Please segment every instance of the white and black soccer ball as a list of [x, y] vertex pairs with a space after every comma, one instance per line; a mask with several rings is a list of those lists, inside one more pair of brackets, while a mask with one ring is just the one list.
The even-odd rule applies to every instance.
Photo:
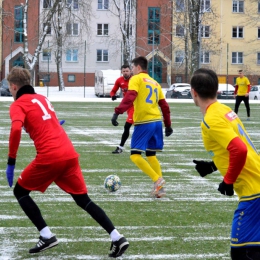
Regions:
[[111, 175], [107, 176], [104, 182], [104, 186], [106, 190], [110, 192], [114, 192], [118, 190], [121, 186], [121, 182], [120, 178], [116, 175]]

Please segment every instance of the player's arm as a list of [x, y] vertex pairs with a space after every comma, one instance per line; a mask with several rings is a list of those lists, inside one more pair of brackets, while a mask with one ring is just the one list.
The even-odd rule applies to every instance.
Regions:
[[165, 128], [165, 134], [166, 136], [170, 136], [173, 132], [172, 128], [171, 127], [170, 110], [169, 106], [165, 99], [160, 99], [158, 103], [159, 107], [160, 106], [163, 116]]
[[125, 112], [134, 105], [133, 104], [133, 103], [137, 96], [137, 92], [134, 90], [128, 90], [125, 95], [118, 107], [115, 108], [113, 116], [111, 120], [112, 124], [115, 126], [119, 125], [118, 124], [117, 119], [119, 114], [123, 114]]
[[234, 94], [236, 95], [237, 94], [238, 86], [238, 85], [233, 86], [235, 87]]
[[19, 146], [21, 138], [22, 127], [23, 123], [20, 121], [17, 120], [12, 122], [9, 139], [9, 149], [7, 166], [6, 171], [6, 176], [10, 187], [12, 187], [13, 183], [14, 173], [15, 166], [17, 153]]
[[118, 78], [115, 83], [113, 88], [112, 89], [110, 93], [110, 95], [113, 101], [116, 100], [116, 93], [118, 90], [120, 86]]
[[226, 149], [229, 151], [229, 164], [228, 169], [226, 175], [225, 175], [222, 183], [220, 183], [218, 190], [219, 190], [221, 194], [231, 196], [234, 194], [233, 189], [233, 185], [236, 181], [244, 166], [246, 161], [247, 155], [247, 148], [243, 141], [238, 137], [233, 138]]

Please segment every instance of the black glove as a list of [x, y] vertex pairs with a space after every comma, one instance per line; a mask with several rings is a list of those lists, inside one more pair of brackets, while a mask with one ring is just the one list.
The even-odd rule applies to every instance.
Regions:
[[166, 137], [170, 136], [173, 132], [173, 129], [170, 127], [166, 127], [165, 130], [165, 135]]
[[111, 97], [112, 101], [116, 100], [118, 98], [115, 96], [113, 96]]
[[118, 114], [114, 113], [112, 118], [111, 121], [114, 126], [118, 126], [119, 123], [117, 122]]
[[199, 160], [201, 161], [195, 160], [192, 161], [196, 164], [195, 169], [197, 170], [201, 177], [205, 177], [206, 175], [211, 173], [217, 170], [217, 168], [214, 163], [213, 161], [207, 162], [208, 161]]
[[219, 185], [218, 191], [222, 194], [225, 195], [229, 196], [233, 196], [234, 195], [233, 184], [226, 184], [224, 181], [224, 179]]
[[8, 160], [6, 170], [6, 176], [9, 186], [12, 187], [13, 183], [14, 175], [14, 171], [15, 167], [16, 159], [9, 157]]

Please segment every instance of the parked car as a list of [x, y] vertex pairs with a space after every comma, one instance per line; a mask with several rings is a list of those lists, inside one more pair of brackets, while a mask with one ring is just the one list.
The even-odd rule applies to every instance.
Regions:
[[186, 83], [175, 83], [171, 85], [169, 89], [167, 89], [165, 96], [167, 98], [192, 98], [190, 92], [191, 88], [190, 84]]
[[255, 85], [251, 87], [249, 94], [249, 99], [258, 100], [260, 100], [260, 85]]
[[234, 93], [235, 89], [233, 85], [229, 84], [220, 83], [218, 86], [217, 97], [219, 99], [234, 99]]
[[5, 79], [3, 79], [0, 84], [0, 95], [3, 96], [12, 96], [12, 95], [9, 90], [9, 88], [8, 81]]

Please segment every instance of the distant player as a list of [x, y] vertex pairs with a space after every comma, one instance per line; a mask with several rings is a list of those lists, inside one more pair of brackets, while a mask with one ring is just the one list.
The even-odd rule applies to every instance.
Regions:
[[237, 114], [227, 106], [217, 101], [218, 77], [214, 71], [207, 69], [198, 69], [193, 75], [191, 79], [191, 92], [194, 102], [200, 109], [204, 118], [201, 123], [201, 127], [202, 137], [205, 149], [212, 158], [212, 162], [194, 160], [195, 167], [202, 177], [218, 169], [223, 177], [223, 181], [219, 185], [218, 190], [222, 195], [232, 196], [235, 190], [239, 199], [239, 204], [234, 214], [231, 233], [231, 258], [234, 260], [260, 260], [260, 158], [247, 132]]
[[[116, 94], [116, 93], [120, 88], [123, 94], [123, 98], [126, 95], [128, 88], [129, 81], [131, 77], [131, 71], [129, 65], [122, 65], [121, 70], [122, 76], [117, 79], [113, 88], [110, 93], [110, 95], [113, 101], [117, 99]], [[122, 135], [120, 145], [111, 153], [115, 154], [119, 154], [123, 152], [125, 142], [126, 142], [128, 138], [130, 133], [130, 129], [133, 123], [133, 118], [134, 108], [132, 105], [127, 111], [127, 118], [124, 127], [124, 131]]]
[[234, 109], [235, 113], [238, 113], [238, 110], [241, 102], [244, 101], [247, 113], [247, 119], [249, 122], [250, 118], [250, 113], [249, 98], [249, 94], [251, 86], [250, 87], [250, 82], [248, 78], [244, 76], [243, 70], [239, 70], [239, 77], [236, 78], [235, 92], [234, 93], [236, 96], [235, 108]]
[[[134, 105], [134, 130], [131, 141], [131, 154], [130, 158], [135, 165], [151, 178], [154, 183], [152, 192], [153, 196], [160, 198], [166, 195], [164, 187], [165, 181], [163, 177], [160, 164], [156, 156], [156, 152], [163, 150], [163, 135], [162, 114], [164, 119], [165, 131], [165, 135], [170, 136], [173, 131], [171, 127], [170, 111], [168, 103], [166, 101], [160, 85], [157, 81], [150, 77], [147, 72], [148, 62], [145, 57], [140, 56], [132, 60], [132, 66], [133, 76], [130, 81], [127, 93], [115, 111], [111, 121], [114, 126], [118, 125], [117, 119], [119, 114], [122, 114]], [[140, 155], [145, 152], [147, 161]]]
[[24, 68], [14, 67], [10, 72], [7, 78], [9, 84], [9, 88], [14, 100], [10, 107], [11, 127], [9, 142], [9, 146], [8, 161], [6, 171], [7, 179], [10, 187], [12, 187], [17, 153], [20, 143], [22, 127], [24, 128], [34, 142], [37, 153], [36, 158], [22, 171], [14, 188], [14, 194], [22, 209], [38, 230], [40, 234], [39, 240], [35, 246], [29, 250], [29, 253], [38, 253], [46, 249], [51, 248], [57, 245], [58, 241], [47, 225], [41, 214], [40, 210], [30, 195], [31, 191], [36, 191], [45, 192], [49, 185], [54, 182], [63, 190], [72, 196], [77, 205], [90, 214], [93, 219], [110, 235], [112, 242], [109, 257], [118, 257], [122, 255], [129, 245], [127, 241], [116, 229], [104, 211], [89, 198], [87, 189], [78, 160], [78, 155], [64, 130], [61, 126], [57, 118], [53, 107], [48, 99], [44, 96], [35, 93], [34, 89], [30, 84], [30, 72]]

